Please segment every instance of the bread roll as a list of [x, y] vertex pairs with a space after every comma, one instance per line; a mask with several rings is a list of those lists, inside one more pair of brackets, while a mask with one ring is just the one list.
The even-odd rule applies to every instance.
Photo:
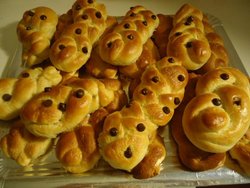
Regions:
[[23, 14], [23, 18], [19, 22], [17, 26], [17, 35], [19, 40], [22, 44], [22, 61], [24, 66], [30, 67], [34, 65], [42, 62], [49, 57], [49, 50], [52, 38], [56, 30], [56, 26], [58, 21], [58, 17], [54, 10], [47, 7], [37, 7], [27, 11]]
[[185, 109], [182, 120], [184, 132], [190, 141], [197, 147], [205, 151], [215, 153], [222, 153], [231, 149], [240, 139], [246, 132], [250, 124], [250, 87], [248, 78], [241, 72], [238, 69], [229, 67], [215, 69], [207, 73], [199, 79], [196, 88], [196, 95], [188, 104]]
[[6, 78], [0, 79], [0, 120], [10, 120], [18, 117], [20, 111], [23, 106], [35, 95], [53, 86], [58, 84], [62, 79], [62, 77], [58, 71], [52, 66], [49, 66], [43, 69], [39, 67], [34, 69], [27, 69], [21, 72], [18, 78]]
[[0, 143], [1, 149], [6, 156], [16, 161], [19, 165], [24, 166], [30, 166], [36, 163], [41, 159], [52, 149], [53, 141], [52, 139], [39, 137], [33, 135], [25, 129], [25, 128], [21, 121], [17, 120], [19, 121], [14, 122], [9, 131], [9, 133], [2, 137]]
[[142, 52], [143, 45], [152, 35], [155, 29], [158, 25], [159, 21], [158, 17], [148, 10], [141, 6], [135, 6], [130, 9], [126, 14], [120, 23], [114, 28], [112, 32], [105, 34], [100, 41], [99, 46], [100, 56], [104, 61], [114, 65], [123, 66], [129, 65], [133, 63], [138, 59]]

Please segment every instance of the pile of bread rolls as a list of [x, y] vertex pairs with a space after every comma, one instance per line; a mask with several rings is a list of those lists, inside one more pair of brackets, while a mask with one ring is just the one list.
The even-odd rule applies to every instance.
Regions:
[[223, 166], [228, 152], [240, 165], [246, 173], [250, 174], [250, 138], [249, 134], [250, 116], [250, 89], [249, 78], [237, 69], [229, 66], [229, 58], [222, 39], [216, 32], [203, 12], [189, 4], [185, 4], [173, 15], [156, 14], [141, 5], [132, 6], [125, 15], [120, 18], [109, 16], [105, 5], [92, 0], [76, 0], [66, 13], [58, 16], [55, 11], [47, 7], [37, 7], [26, 11], [17, 26], [18, 39], [22, 44], [22, 61], [21, 65], [24, 69], [18, 78], [0, 78], [0, 120], [9, 121], [9, 133], [1, 138], [0, 146], [4, 154], [22, 166], [34, 165], [52, 150], [55, 150], [56, 157], [66, 171], [73, 173], [82, 173], [97, 167], [101, 158], [113, 168], [130, 172], [134, 178], [145, 179], [158, 175], [163, 168], [162, 164], [167, 154], [163, 139], [159, 132], [160, 127], [170, 126], [178, 151], [180, 162], [189, 169], [195, 171], [202, 171]]

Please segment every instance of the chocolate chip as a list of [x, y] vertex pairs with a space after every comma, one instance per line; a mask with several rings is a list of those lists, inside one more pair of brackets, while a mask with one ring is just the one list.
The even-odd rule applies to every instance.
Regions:
[[78, 3], [75, 8], [76, 11], [77, 9], [77, 11], [81, 9], [81, 7]]
[[143, 25], [147, 26], [147, 21], [143, 21], [143, 23], [142, 21]]
[[165, 114], [169, 114], [170, 113], [170, 109], [166, 106], [162, 108], [162, 109]]
[[49, 92], [53, 89], [50, 87], [45, 87], [44, 90], [44, 92]]
[[143, 132], [145, 129], [145, 127], [143, 123], [139, 123], [136, 127], [136, 128], [139, 132]]
[[130, 108], [131, 107], [131, 103], [127, 103], [129, 104], [126, 104], [126, 108]]
[[215, 99], [212, 99], [212, 103], [216, 106], [220, 106], [221, 104], [221, 100], [217, 98], [213, 98]]
[[133, 11], [130, 15], [130, 17], [132, 17], [136, 16], [136, 15]]
[[66, 104], [64, 103], [59, 103], [58, 108], [60, 111], [65, 112], [66, 110]]
[[99, 20], [102, 16], [101, 12], [97, 11], [99, 12], [95, 12], [97, 13], [95, 14], [98, 19], [99, 17]]
[[220, 75], [221, 79], [226, 80], [230, 79], [229, 78], [229, 75], [227, 73], [223, 73]]
[[80, 17], [84, 20], [87, 20], [88, 19], [88, 15], [85, 14]]
[[93, 0], [88, 0], [88, 3], [91, 4], [93, 3]]
[[76, 34], [81, 34], [82, 30], [79, 28], [78, 27], [75, 31]]
[[179, 101], [181, 100], [177, 97], [174, 98], [174, 103], [175, 105], [179, 105], [181, 101]]
[[169, 59], [168, 57], [168, 62], [170, 63], [174, 63], [175, 62], [174, 58], [170, 57]]
[[181, 80], [181, 82], [185, 80], [185, 77], [182, 75], [178, 75], [178, 77], [177, 77], [180, 82]]
[[41, 15], [40, 18], [42, 20], [46, 20], [47, 18], [47, 16], [45, 15]]
[[192, 21], [193, 23], [194, 18], [191, 16], [189, 16], [184, 24], [187, 25], [191, 25]]
[[157, 16], [156, 18], [156, 15], [152, 15], [151, 18], [154, 20], [156, 20]]
[[46, 101], [45, 99], [42, 103], [42, 104], [44, 107], [48, 107], [52, 106], [53, 103], [52, 100], [48, 99]]
[[84, 90], [80, 89], [79, 89], [75, 91], [75, 96], [78, 98], [82, 98], [84, 95]]
[[83, 47], [82, 50], [83, 53], [86, 54], [88, 53], [88, 48], [87, 47]]
[[131, 34], [127, 36], [128, 39], [133, 40], [133, 38], [134, 38], [132, 34]]
[[26, 29], [27, 30], [31, 30], [32, 29], [31, 26], [27, 26]]
[[124, 26], [125, 30], [126, 29], [130, 28], [130, 24], [129, 23], [125, 23]]
[[108, 42], [107, 45], [108, 48], [111, 48], [112, 46], [112, 42]]
[[2, 97], [3, 100], [6, 101], [10, 101], [12, 97], [10, 94], [4, 94]]
[[34, 12], [30, 10], [29, 12], [28, 10], [28, 15], [32, 17], [33, 16], [36, 14]]
[[151, 80], [155, 83], [159, 82], [159, 77], [158, 76], [154, 76], [154, 78], [153, 76]]
[[146, 95], [150, 92], [149, 91], [147, 88], [145, 88], [141, 90], [141, 94]]
[[128, 147], [124, 153], [124, 156], [127, 158], [131, 158], [132, 156], [132, 152], [130, 147]]
[[119, 133], [118, 132], [117, 128], [111, 128], [109, 131], [110, 136], [115, 136]]
[[241, 104], [241, 99], [238, 97], [234, 97], [233, 100], [233, 104], [237, 105], [238, 106], [242, 105]]
[[59, 46], [60, 51], [61, 49], [62, 51], [65, 47], [65, 45], [61, 44]]
[[24, 72], [23, 74], [22, 72], [22, 77], [25, 78], [29, 77], [30, 76], [28, 72]]
[[181, 32], [177, 32], [176, 31], [175, 36], [179, 36], [183, 33]]
[[191, 48], [192, 46], [192, 42], [187, 42], [186, 44], [186, 48]]

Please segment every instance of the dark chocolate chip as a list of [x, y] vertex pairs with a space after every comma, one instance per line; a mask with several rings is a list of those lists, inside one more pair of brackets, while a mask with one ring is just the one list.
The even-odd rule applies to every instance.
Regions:
[[24, 72], [23, 74], [22, 72], [22, 77], [25, 78], [29, 77], [30, 76], [28, 72]]
[[12, 95], [8, 94], [4, 94], [2, 97], [3, 100], [6, 101], [10, 101], [12, 97]]
[[130, 28], [130, 24], [129, 23], [125, 23], [124, 26], [125, 30], [126, 29]]
[[27, 26], [26, 29], [27, 30], [31, 30], [32, 29], [31, 26]]
[[133, 40], [134, 38], [132, 34], [129, 34], [127, 37], [128, 39]]
[[237, 105], [238, 106], [242, 105], [241, 104], [241, 99], [238, 97], [234, 97], [233, 100], [233, 104]]
[[82, 50], [83, 53], [86, 54], [88, 53], [88, 48], [87, 47], [83, 47]]
[[97, 11], [99, 12], [95, 12], [97, 13], [95, 14], [97, 18], [100, 18], [98, 19], [102, 18], [102, 16], [101, 12]]
[[130, 15], [130, 17], [132, 17], [136, 16], [136, 15], [133, 11]]
[[181, 80], [181, 82], [185, 80], [185, 77], [182, 75], [178, 75], [178, 77], [177, 77], [180, 82]]
[[65, 45], [61, 44], [59, 46], [60, 51], [61, 49], [62, 51], [65, 47]]
[[162, 108], [162, 109], [165, 114], [169, 114], [170, 113], [170, 109], [166, 106]]
[[175, 62], [174, 58], [170, 57], [169, 59], [168, 57], [168, 62], [170, 63], [174, 63]]
[[44, 92], [49, 92], [53, 89], [50, 87], [45, 87], [44, 90]]
[[80, 89], [79, 89], [75, 91], [75, 96], [78, 98], [82, 98], [84, 95], [84, 90]]
[[88, 19], [88, 15], [85, 14], [80, 17], [84, 20], [87, 20]]
[[81, 7], [78, 3], [75, 8], [76, 11], [77, 9], [77, 11], [81, 9]]
[[78, 27], [75, 31], [76, 34], [81, 34], [82, 30], [79, 28]]
[[45, 99], [42, 103], [42, 104], [44, 107], [48, 107], [52, 106], [53, 103], [52, 100], [48, 99], [46, 101]]
[[223, 73], [220, 75], [221, 79], [226, 80], [230, 79], [229, 78], [229, 75], [227, 73]]
[[112, 46], [112, 42], [108, 42], [107, 45], [108, 48], [111, 48]]
[[186, 48], [191, 48], [192, 46], [192, 42], [187, 42], [186, 44]]
[[136, 128], [139, 132], [143, 132], [145, 129], [145, 127], [143, 123], [139, 123], [136, 127]]
[[194, 18], [191, 16], [189, 16], [184, 24], [187, 25], [191, 25], [192, 21], [193, 23]]
[[181, 101], [179, 101], [181, 100], [177, 97], [174, 98], [174, 103], [175, 105], [179, 105]]
[[177, 32], [176, 31], [175, 36], [179, 36], [183, 33], [181, 32]]
[[159, 82], [159, 77], [158, 76], [154, 76], [154, 78], [153, 76], [151, 80], [155, 83]]
[[119, 133], [118, 132], [117, 128], [111, 128], [109, 131], [110, 136], [115, 136]]
[[156, 18], [156, 15], [152, 15], [151, 18], [155, 20], [156, 20], [157, 16]]
[[221, 100], [217, 98], [213, 98], [215, 99], [212, 99], [212, 103], [216, 106], [220, 106], [221, 104]]
[[93, 3], [93, 0], [88, 0], [88, 3], [91, 4]]
[[60, 111], [65, 112], [66, 110], [66, 104], [64, 103], [59, 103], [58, 108]]
[[124, 156], [127, 158], [131, 158], [132, 156], [132, 152], [130, 147], [128, 147], [124, 153]]
[[143, 23], [142, 21], [143, 25], [147, 26], [147, 21], [143, 21]]
[[41, 15], [40, 18], [42, 20], [46, 20], [47, 18], [47, 16], [45, 15]]
[[29, 12], [28, 10], [28, 15], [32, 17], [33, 16], [36, 14], [34, 12], [30, 10]]
[[141, 94], [146, 95], [150, 92], [149, 91], [147, 88], [145, 88], [141, 90]]

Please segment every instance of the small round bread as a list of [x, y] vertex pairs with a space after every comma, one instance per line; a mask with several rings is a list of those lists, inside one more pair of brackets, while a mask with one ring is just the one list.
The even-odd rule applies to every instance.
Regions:
[[17, 26], [17, 35], [19, 40], [22, 44], [23, 48], [22, 57], [23, 64], [28, 67], [30, 67], [33, 65], [41, 63], [49, 57], [49, 51], [51, 40], [55, 33], [58, 20], [58, 17], [55, 11], [47, 7], [37, 7], [27, 11], [23, 14], [23, 18], [20, 21]]
[[231, 149], [240, 139], [246, 132], [250, 124], [250, 86], [248, 78], [242, 72], [235, 68], [229, 67], [215, 69], [207, 73], [198, 80], [196, 88], [196, 95], [187, 105], [184, 112], [182, 122], [184, 131], [189, 140], [197, 147], [205, 151], [215, 153], [222, 153]]
[[46, 89], [58, 84], [62, 79], [62, 77], [58, 71], [52, 66], [49, 66], [44, 69], [40, 67], [33, 69], [26, 69], [21, 72], [18, 78], [6, 78], [0, 79], [0, 120], [10, 120], [16, 118], [19, 114], [22, 107], [35, 95], [42, 92]]
[[48, 138], [44, 138], [35, 136], [26, 130], [23, 124], [19, 119], [18, 121], [14, 122], [11, 127], [9, 131], [9, 133], [2, 137], [0, 143], [1, 149], [6, 156], [16, 161], [19, 165], [24, 166], [30, 166], [34, 164], [44, 157], [52, 149], [53, 143], [53, 139]]

